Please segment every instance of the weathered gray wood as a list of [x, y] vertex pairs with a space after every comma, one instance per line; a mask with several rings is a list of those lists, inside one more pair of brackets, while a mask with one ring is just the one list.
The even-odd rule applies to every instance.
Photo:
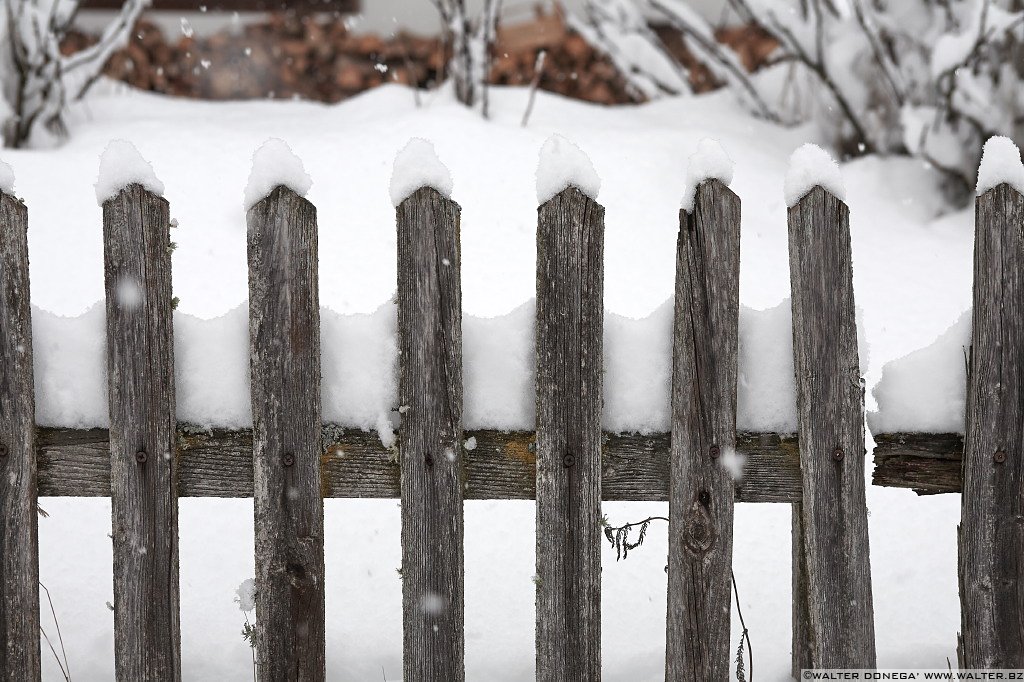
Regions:
[[793, 339], [800, 441], [800, 456], [803, 479], [802, 528], [808, 596], [808, 635], [801, 646], [809, 646], [812, 665], [825, 668], [874, 668], [876, 662], [864, 473], [865, 458], [864, 441], [863, 388], [860, 376], [854, 302], [848, 208], [844, 203], [818, 186], [789, 208], [788, 217], [793, 320]]
[[261, 680], [325, 680], [325, 655], [324, 522], [321, 482], [321, 374], [316, 207], [286, 187], [278, 187], [247, 211], [248, 243], [251, 392], [253, 423], [253, 484], [254, 488], [258, 675]]
[[730, 620], [734, 485], [730, 471], [723, 463], [723, 457], [734, 457], [736, 424], [740, 248], [740, 199], [717, 179], [698, 185], [692, 214], [681, 210], [677, 248], [673, 345], [672, 424], [670, 471], [666, 681], [729, 679], [731, 657]]
[[115, 668], [118, 681], [180, 680], [180, 651], [175, 408], [169, 203], [134, 183], [103, 204], [103, 226], [108, 386], [110, 422], [110, 456], [112, 501]]
[[805, 550], [802, 527], [802, 511], [800, 503], [793, 503], [791, 512], [792, 544], [791, 548], [792, 566], [792, 603], [791, 614], [792, 636], [792, 678], [800, 680], [801, 670], [813, 667], [810, 657], [810, 648], [807, 641], [810, 634], [808, 597], [806, 567], [803, 559]]
[[963, 659], [968, 668], [1024, 668], [1024, 579], [1021, 558], [1024, 553], [1024, 535], [1021, 530], [1024, 483], [1024, 286], [1024, 196], [1003, 183], [977, 198], [976, 212], [972, 333], [966, 411], [962, 515], [959, 530], [959, 558]]
[[4, 643], [0, 650], [0, 681], [40, 680], [40, 661], [37, 510], [37, 479], [34, 408], [33, 362], [27, 234], [27, 208], [16, 198], [0, 191], [0, 637]]
[[421, 188], [397, 206], [399, 375], [401, 479], [403, 626], [403, 679], [413, 682], [439, 680], [458, 682], [465, 679], [464, 658], [463, 443], [462, 420], [463, 398], [462, 369], [460, 207], [431, 188]]
[[536, 381], [537, 400], [536, 643], [536, 677], [539, 682], [597, 682], [601, 676], [600, 558], [601, 426], [603, 367], [603, 284], [604, 208], [572, 186], [538, 207], [537, 238]]
[[[178, 497], [244, 498], [253, 496], [252, 439], [251, 431], [202, 431], [184, 426], [178, 430]], [[398, 464], [391, 452], [382, 446], [376, 433], [357, 430], [344, 431], [333, 425], [323, 426], [322, 487], [325, 498], [400, 498]], [[110, 495], [110, 471], [107, 432], [101, 429], [83, 430], [41, 428], [38, 436], [39, 496], [105, 497]], [[466, 478], [465, 499], [535, 499], [536, 481], [535, 432], [503, 432], [486, 430], [466, 432], [466, 438], [475, 438], [477, 448], [463, 455]], [[668, 501], [668, 434], [605, 434], [602, 440], [602, 499], [610, 501]], [[738, 433], [737, 450], [745, 459], [744, 476], [735, 486], [736, 502], [787, 503], [802, 499], [797, 437], [766, 433]]]
[[963, 477], [962, 467], [963, 435], [955, 433], [933, 434], [923, 433], [877, 434], [873, 436], [876, 444], [873, 452], [874, 464], [872, 483], [876, 486], [910, 488], [920, 495], [961, 492]]

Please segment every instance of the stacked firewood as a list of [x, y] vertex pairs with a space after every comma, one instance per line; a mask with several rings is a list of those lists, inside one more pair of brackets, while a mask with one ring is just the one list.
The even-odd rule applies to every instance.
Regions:
[[[196, 37], [186, 27], [182, 34], [171, 39], [152, 23], [140, 20], [129, 46], [113, 55], [105, 68], [106, 75], [144, 90], [204, 99], [301, 98], [332, 103], [385, 83], [411, 84], [431, 89], [444, 79], [445, 48], [440, 40], [401, 33], [389, 38], [351, 32], [342, 17], [288, 13], [270, 15], [266, 20], [241, 25], [204, 37]], [[539, 88], [603, 105], [637, 101], [612, 63], [568, 27], [559, 14], [541, 14], [500, 28], [494, 50], [491, 81], [497, 84], [523, 85], [534, 81], [538, 52], [546, 52]], [[775, 46], [742, 29], [729, 29], [722, 42], [734, 44], [749, 69], [756, 67]], [[682, 40], [669, 38], [666, 43], [690, 71], [695, 91], [718, 87], [706, 68], [690, 56]], [[77, 32], [69, 35], [61, 49], [67, 54], [95, 43], [96, 37]]]

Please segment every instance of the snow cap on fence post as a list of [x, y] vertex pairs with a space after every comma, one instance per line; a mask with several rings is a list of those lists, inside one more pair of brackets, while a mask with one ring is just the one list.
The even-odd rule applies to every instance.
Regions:
[[433, 143], [423, 138], [412, 138], [395, 156], [389, 190], [393, 205], [397, 207], [408, 197], [423, 187], [430, 187], [436, 190], [446, 198], [451, 198], [453, 183], [450, 171], [441, 161], [437, 155]]
[[601, 181], [589, 157], [575, 144], [561, 135], [553, 134], [544, 144], [540, 150], [536, 178], [537, 199], [539, 204], [543, 204], [559, 193], [571, 186], [575, 187], [592, 199], [596, 200], [601, 186]]
[[139, 184], [151, 193], [162, 196], [164, 192], [164, 185], [156, 176], [152, 166], [131, 142], [124, 140], [111, 140], [100, 157], [98, 178], [95, 184], [97, 203], [101, 206], [131, 184]]
[[8, 164], [0, 160], [0, 193], [6, 194], [10, 196], [14, 196], [15, 175], [13, 168]]
[[276, 138], [269, 138], [253, 153], [251, 170], [244, 193], [244, 207], [246, 211], [271, 194], [276, 187], [285, 186], [304, 198], [313, 183], [301, 160], [283, 140]]
[[717, 179], [727, 186], [731, 184], [734, 174], [734, 163], [717, 140], [709, 138], [703, 138], [699, 142], [696, 150], [689, 158], [683, 196], [680, 207], [688, 213], [692, 213], [697, 187], [706, 180]]
[[1020, 151], [1013, 141], [1003, 136], [993, 136], [985, 143], [979, 169], [975, 195], [979, 196], [1001, 184], [1007, 183], [1019, 193], [1024, 194], [1024, 165], [1021, 160]]
[[820, 186], [841, 201], [845, 201], [845, 188], [838, 164], [825, 150], [815, 144], [807, 143], [795, 150], [790, 158], [789, 165], [785, 178], [784, 189], [787, 206], [792, 207], [816, 186]]

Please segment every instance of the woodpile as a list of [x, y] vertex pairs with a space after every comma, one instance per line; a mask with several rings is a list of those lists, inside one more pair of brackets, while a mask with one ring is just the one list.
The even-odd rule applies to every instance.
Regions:
[[[130, 44], [110, 57], [105, 75], [144, 90], [204, 99], [300, 98], [333, 103], [387, 82], [431, 88], [443, 80], [446, 55], [441, 40], [402, 33], [386, 38], [373, 34], [355, 34], [348, 29], [342, 16], [281, 13], [255, 23], [248, 23], [205, 37], [182, 35], [169, 39], [155, 24], [141, 19]], [[533, 80], [538, 51], [547, 52], [540, 88], [570, 97], [602, 104], [616, 104], [636, 101], [614, 64], [566, 26], [560, 13], [540, 14], [499, 27], [490, 81], [496, 84], [525, 85]], [[719, 39], [732, 46], [751, 70], [762, 64], [775, 45], [754, 27], [724, 28]], [[708, 70], [690, 55], [681, 37], [666, 29], [661, 37], [690, 72], [694, 89], [699, 92], [718, 87]], [[70, 34], [61, 48], [67, 54], [94, 43], [97, 37], [78, 32]]]

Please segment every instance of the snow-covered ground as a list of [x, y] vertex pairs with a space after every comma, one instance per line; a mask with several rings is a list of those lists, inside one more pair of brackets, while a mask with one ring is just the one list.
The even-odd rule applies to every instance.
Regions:
[[[704, 137], [716, 138], [736, 164], [732, 187], [743, 199], [740, 427], [787, 430], [794, 425], [784, 178], [790, 153], [814, 136], [809, 129], [784, 129], [751, 119], [724, 93], [607, 109], [540, 93], [528, 128], [519, 125], [528, 95], [524, 89], [493, 90], [491, 122], [455, 104], [445, 90], [427, 95], [419, 108], [409, 90], [388, 85], [337, 106], [297, 102], [209, 103], [168, 99], [121, 89], [93, 97], [73, 114], [73, 138], [59, 150], [0, 151], [16, 173], [16, 190], [29, 206], [39, 423], [81, 426], [106, 424], [103, 344], [101, 215], [94, 189], [100, 154], [112, 139], [129, 139], [152, 164], [179, 226], [173, 232], [179, 417], [198, 423], [237, 426], [249, 422], [244, 194], [254, 150], [272, 136], [287, 141], [314, 182], [307, 196], [319, 209], [325, 417], [364, 429], [388, 425], [395, 402], [392, 296], [396, 280], [394, 210], [388, 188], [395, 155], [413, 136], [431, 140], [454, 181], [452, 197], [462, 205], [467, 426], [526, 427], [532, 426], [532, 302], [535, 284], [536, 165], [541, 145], [556, 132], [587, 152], [600, 179], [599, 201], [606, 207], [606, 429], [666, 429], [675, 240], [689, 157]], [[935, 173], [914, 160], [867, 158], [840, 165], [851, 214], [854, 272], [869, 409], [886, 363], [934, 343], [971, 305], [972, 212], [945, 210]], [[909, 492], [868, 488], [879, 665], [943, 667], [953, 657], [959, 620], [955, 539], [959, 496], [916, 497]], [[328, 678], [344, 680], [398, 680], [401, 672], [401, 602], [398, 501], [327, 500]], [[527, 502], [469, 502], [466, 506], [467, 677], [471, 680], [524, 680], [533, 678], [534, 506]], [[247, 680], [253, 671], [233, 590], [253, 573], [252, 502], [247, 500], [181, 500], [182, 669], [187, 680]], [[108, 500], [43, 499], [49, 518], [40, 519], [41, 579], [52, 593], [75, 680], [107, 680], [113, 669]], [[790, 508], [786, 505], [737, 505], [735, 567], [759, 680], [788, 677], [790, 648]], [[623, 563], [604, 551], [603, 639], [605, 680], [656, 680], [663, 677], [666, 549], [664, 528], [653, 527], [644, 546]], [[870, 421], [889, 429], [958, 429], [956, 395], [964, 364], [958, 349], [970, 316], [939, 345], [889, 369], [878, 400], [887, 410]], [[613, 503], [604, 508], [613, 524], [668, 511], [663, 503]], [[47, 679], [57, 679], [56, 666], [47, 661]]]

